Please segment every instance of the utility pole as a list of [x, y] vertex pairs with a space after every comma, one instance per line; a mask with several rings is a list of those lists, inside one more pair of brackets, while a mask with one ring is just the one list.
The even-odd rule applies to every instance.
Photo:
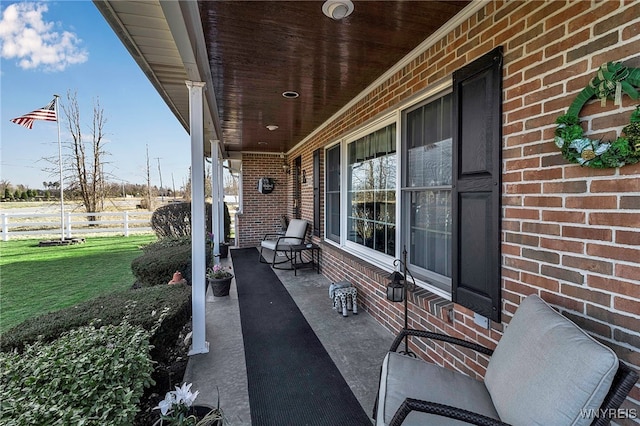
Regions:
[[153, 211], [152, 206], [151, 194], [150, 173], [150, 165], [149, 160], [148, 143], [146, 146], [146, 173], [147, 183], [147, 187], [148, 207], [147, 205], [148, 210]]
[[162, 158], [156, 157], [156, 159], [158, 163], [158, 167], [160, 182], [160, 187], [161, 199], [164, 203], [164, 194], [163, 190], [162, 177], [160, 163], [160, 159]]

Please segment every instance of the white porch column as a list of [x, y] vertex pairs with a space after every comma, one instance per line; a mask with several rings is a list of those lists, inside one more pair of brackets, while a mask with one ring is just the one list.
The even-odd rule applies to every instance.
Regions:
[[221, 154], [218, 159], [218, 179], [217, 181], [220, 201], [219, 206], [219, 233], [221, 236], [220, 242], [224, 242], [226, 237], [225, 232], [224, 222], [225, 218], [224, 213], [224, 188], [223, 159]]
[[220, 226], [221, 218], [219, 206], [220, 205], [219, 176], [220, 161], [219, 148], [219, 140], [211, 140], [211, 158], [212, 170], [211, 175], [212, 197], [212, 230], [214, 237], [213, 259], [216, 264], [220, 264], [220, 242], [222, 241], [223, 235], [220, 231]]
[[206, 283], [205, 279], [206, 261], [205, 225], [204, 148], [203, 92], [205, 87], [205, 82], [185, 81], [189, 90], [190, 108], [191, 164], [191, 205], [192, 239], [192, 344], [189, 355], [208, 353], [210, 344], [206, 341], [205, 308]]

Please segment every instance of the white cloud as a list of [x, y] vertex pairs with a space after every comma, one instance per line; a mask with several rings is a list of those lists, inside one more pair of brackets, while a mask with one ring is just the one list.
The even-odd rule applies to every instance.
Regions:
[[12, 4], [5, 8], [0, 21], [0, 56], [5, 59], [16, 59], [19, 67], [23, 69], [42, 69], [46, 71], [62, 71], [70, 65], [86, 62], [88, 58], [88, 52], [81, 47], [81, 41], [74, 33], [67, 31], [57, 32], [54, 23], [45, 21], [43, 16], [48, 10], [47, 4], [26, 2]]

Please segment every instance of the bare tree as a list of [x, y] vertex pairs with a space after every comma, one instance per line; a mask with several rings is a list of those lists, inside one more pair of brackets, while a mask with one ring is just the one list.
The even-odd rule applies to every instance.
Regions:
[[[107, 153], [103, 148], [104, 143], [104, 128], [107, 121], [98, 99], [94, 100], [92, 123], [89, 129], [91, 141], [86, 143], [83, 137], [80, 115], [80, 109], [77, 98], [77, 93], [68, 91], [67, 96], [67, 104], [62, 106], [66, 118], [69, 131], [72, 139], [69, 143], [71, 151], [72, 169], [71, 186], [77, 188], [83, 204], [87, 212], [98, 212], [102, 210], [104, 203], [104, 188], [103, 161]], [[94, 216], [89, 220], [95, 220]]]
[[239, 195], [239, 185], [237, 176], [233, 174], [230, 170], [225, 169], [224, 178], [224, 191], [226, 195]]
[[150, 169], [150, 162], [148, 144], [146, 146], [146, 192], [145, 197], [141, 200], [141, 204], [143, 208], [145, 208], [150, 211], [153, 211], [153, 201], [151, 184]]

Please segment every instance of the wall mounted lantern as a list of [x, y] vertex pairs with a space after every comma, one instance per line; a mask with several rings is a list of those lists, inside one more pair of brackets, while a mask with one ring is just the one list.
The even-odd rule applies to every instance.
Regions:
[[[286, 160], [284, 153], [282, 153], [281, 152], [280, 157], [282, 160], [282, 168], [284, 173], [288, 175], [289, 173], [290, 175], [290, 167]], [[269, 126], [266, 127], [269, 128]], [[275, 126], [276, 128], [278, 127], [276, 126]]]

